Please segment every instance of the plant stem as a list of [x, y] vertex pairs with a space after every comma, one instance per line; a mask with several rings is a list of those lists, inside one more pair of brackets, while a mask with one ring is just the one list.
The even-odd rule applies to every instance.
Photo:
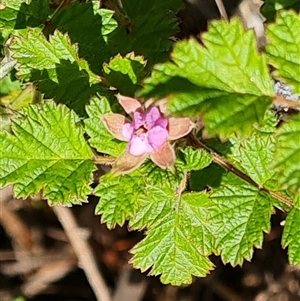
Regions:
[[206, 150], [208, 152], [213, 155], [213, 161], [217, 164], [222, 167], [226, 170], [234, 174], [248, 183], [262, 191], [264, 191], [281, 202], [290, 207], [294, 207], [293, 201], [280, 194], [276, 192], [271, 191], [263, 186], [258, 184], [254, 181], [245, 173], [237, 168], [228, 161], [218, 154], [213, 151], [212, 149], [202, 142], [197, 139], [194, 135], [189, 135], [189, 137], [193, 146], [197, 148], [201, 148]]

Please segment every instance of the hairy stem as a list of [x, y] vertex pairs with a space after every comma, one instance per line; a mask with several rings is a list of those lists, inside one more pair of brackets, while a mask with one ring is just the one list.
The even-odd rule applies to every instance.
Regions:
[[213, 161], [217, 164], [222, 167], [226, 170], [234, 174], [248, 183], [262, 191], [266, 192], [281, 202], [290, 207], [294, 207], [293, 201], [280, 194], [276, 192], [271, 191], [263, 186], [258, 184], [254, 181], [245, 173], [237, 168], [228, 161], [218, 154], [213, 151], [212, 149], [202, 142], [197, 139], [194, 135], [190, 135], [189, 137], [191, 142], [194, 147], [199, 148], [205, 149], [208, 152], [213, 155]]

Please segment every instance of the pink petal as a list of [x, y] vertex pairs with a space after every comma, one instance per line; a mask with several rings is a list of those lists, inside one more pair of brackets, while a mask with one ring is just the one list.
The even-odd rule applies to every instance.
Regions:
[[186, 135], [193, 129], [194, 125], [190, 119], [191, 118], [175, 118], [171, 117], [170, 119], [169, 117], [169, 134], [168, 139], [171, 140], [175, 140], [180, 138]]
[[163, 146], [158, 149], [154, 150], [150, 155], [151, 160], [157, 165], [163, 169], [170, 168], [171, 168], [174, 166], [175, 160], [175, 154], [174, 150], [168, 142], [166, 142]]
[[124, 136], [122, 132], [123, 125], [125, 124], [126, 120], [124, 116], [119, 114], [109, 113], [108, 114], [104, 114], [102, 117], [102, 121], [105, 127], [108, 131], [110, 133], [116, 138], [119, 140], [123, 141], [127, 141], [129, 140], [125, 137]]
[[168, 137], [168, 131], [164, 128], [160, 126], [156, 126], [154, 127], [148, 131], [148, 141], [151, 146], [155, 149], [159, 148], [167, 141]]
[[130, 154], [135, 156], [139, 156], [143, 154], [148, 154], [152, 152], [153, 150], [152, 146], [148, 143], [147, 134], [142, 134], [138, 135], [134, 135], [130, 140], [128, 150]]
[[144, 161], [148, 154], [144, 154], [140, 156], [134, 156], [132, 155], [126, 150], [117, 158], [115, 162], [111, 171], [115, 176], [129, 173], [134, 170], [138, 168]]
[[137, 109], [141, 108], [141, 103], [137, 100], [133, 98], [125, 96], [118, 94], [120, 95], [117, 95], [118, 100], [121, 105], [122, 106], [126, 113], [131, 114], [137, 110]]
[[155, 123], [155, 126], [160, 126], [166, 129], [168, 125], [168, 119], [166, 118], [161, 118], [163, 117], [159, 118]]
[[133, 124], [131, 123], [125, 123], [122, 127], [122, 132], [123, 136], [127, 139], [128, 142], [130, 140], [133, 134], [134, 130]]
[[162, 117], [161, 116], [159, 109], [156, 107], [152, 107], [148, 112], [147, 110], [146, 116], [146, 120], [147, 128], [150, 129], [153, 127], [157, 120], [158, 120]]
[[145, 114], [142, 113], [137, 111], [138, 112], [134, 112], [133, 117], [133, 125], [135, 130], [136, 130], [145, 124]]

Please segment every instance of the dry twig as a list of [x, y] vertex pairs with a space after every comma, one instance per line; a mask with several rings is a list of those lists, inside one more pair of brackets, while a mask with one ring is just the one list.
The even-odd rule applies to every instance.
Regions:
[[97, 268], [96, 261], [91, 249], [88, 244], [85, 237], [82, 234], [82, 229], [78, 225], [70, 208], [55, 206], [53, 209], [58, 218], [62, 225], [77, 256], [82, 269], [83, 269], [90, 284], [98, 301], [110, 301], [112, 300], [108, 289], [102, 276]]

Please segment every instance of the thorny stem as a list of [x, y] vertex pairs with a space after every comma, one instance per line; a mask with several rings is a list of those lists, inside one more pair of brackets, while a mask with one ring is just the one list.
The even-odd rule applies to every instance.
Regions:
[[194, 135], [190, 134], [189, 137], [191, 142], [194, 147], [204, 149], [208, 152], [213, 155], [213, 161], [217, 164], [222, 167], [226, 170], [236, 175], [248, 183], [262, 191], [266, 192], [276, 199], [290, 207], [294, 207], [294, 205], [292, 201], [284, 196], [276, 192], [271, 191], [261, 185], [258, 184], [254, 181], [246, 174], [245, 173], [234, 166], [229, 162], [221, 156], [216, 153], [210, 148], [202, 142], [197, 139]]

